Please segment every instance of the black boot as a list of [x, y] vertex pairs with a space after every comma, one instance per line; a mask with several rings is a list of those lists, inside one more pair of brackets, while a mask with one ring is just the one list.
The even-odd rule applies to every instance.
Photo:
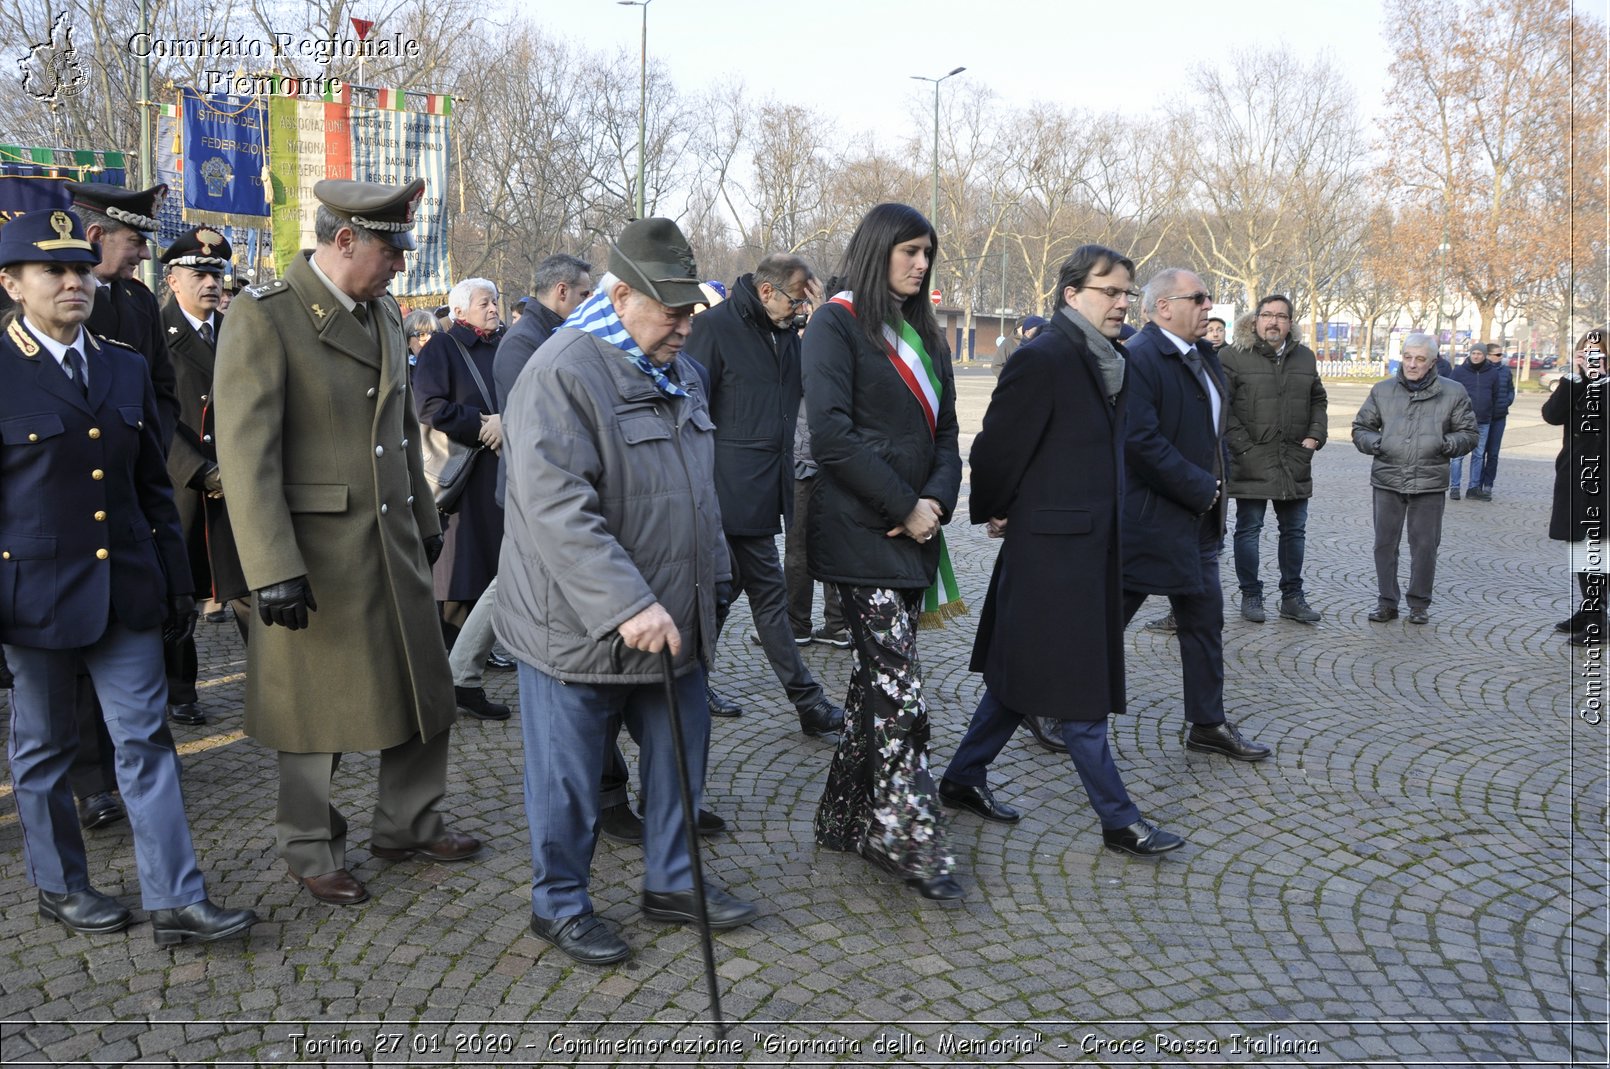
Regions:
[[1594, 573], [1580, 572], [1576, 576], [1581, 596], [1580, 607], [1568, 618], [1559, 622], [1554, 626], [1557, 632], [1570, 634], [1584, 629], [1594, 613], [1589, 603], [1602, 602], [1602, 596], [1597, 591], [1595, 581], [1597, 577]]
[[1604, 642], [1607, 622], [1604, 584], [1606, 576], [1598, 573], [1578, 573], [1579, 584], [1583, 594], [1581, 610], [1572, 618], [1578, 622], [1571, 632], [1567, 642], [1574, 646], [1595, 646]]

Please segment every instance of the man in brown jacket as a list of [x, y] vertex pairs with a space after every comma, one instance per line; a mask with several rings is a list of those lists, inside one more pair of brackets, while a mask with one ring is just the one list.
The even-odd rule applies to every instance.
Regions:
[[317, 185], [316, 250], [296, 257], [283, 279], [247, 289], [231, 310], [231, 332], [222, 338], [216, 365], [217, 452], [241, 561], [262, 622], [248, 645], [245, 731], [279, 753], [278, 846], [293, 876], [319, 900], [346, 905], [367, 899], [365, 886], [345, 868], [345, 820], [330, 804], [330, 781], [344, 751], [380, 749], [379, 787], [370, 846], [374, 856], [397, 860], [417, 854], [434, 861], [462, 861], [479, 851], [479, 841], [447, 829], [435, 807], [444, 792], [454, 695], [432, 595], [430, 563], [442, 544], [433, 498], [426, 492], [400, 310], [385, 290], [415, 245], [412, 218], [424, 180], [401, 187], [326, 179]]

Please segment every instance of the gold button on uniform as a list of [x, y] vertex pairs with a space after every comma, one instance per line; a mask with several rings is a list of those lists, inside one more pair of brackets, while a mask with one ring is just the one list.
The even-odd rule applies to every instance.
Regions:
[[98, 510], [93, 515], [94, 520], [98, 522], [104, 522], [107, 517], [107, 512]]
[[39, 442], [39, 437], [37, 433], [30, 433], [28, 437], [28, 442]]
[[109, 556], [108, 549], [102, 548], [96, 551], [96, 557], [101, 560], [106, 560]]
[[0, 553], [0, 559], [9, 560], [11, 556], [8, 550]]
[[92, 439], [99, 439], [101, 436], [101, 432], [99, 428], [92, 427], [88, 431], [88, 437]]
[[99, 481], [104, 479], [104, 471], [100, 469], [94, 469], [91, 473], [92, 479]]

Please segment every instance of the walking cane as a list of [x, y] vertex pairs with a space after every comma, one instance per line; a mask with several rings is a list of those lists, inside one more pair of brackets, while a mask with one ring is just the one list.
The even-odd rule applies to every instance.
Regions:
[[[662, 680], [676, 758], [683, 815], [684, 830], [688, 845], [701, 939], [706, 981], [712, 1017], [719, 1038], [725, 1039], [727, 1032], [721, 1009], [719, 988], [715, 968], [713, 941], [708, 915], [706, 889], [702, 871], [700, 840], [697, 829], [697, 813], [693, 803], [690, 777], [678, 703], [676, 696], [672, 655], [668, 646], [660, 652]], [[624, 641], [617, 632], [612, 642], [611, 658], [617, 674], [621, 669], [625, 646]]]

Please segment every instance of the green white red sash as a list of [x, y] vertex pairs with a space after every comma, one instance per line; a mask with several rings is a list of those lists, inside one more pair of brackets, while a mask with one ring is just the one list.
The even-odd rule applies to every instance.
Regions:
[[[897, 325], [885, 322], [882, 327], [885, 354], [922, 409], [931, 438], [935, 437], [943, 383], [920, 336], [908, 322], [901, 318]], [[959, 589], [942, 527], [938, 530], [939, 558], [935, 581], [924, 593], [918, 627], [942, 627], [944, 620], [968, 612], [959, 595]], [[853, 292], [841, 291], [829, 300], [855, 314]]]

